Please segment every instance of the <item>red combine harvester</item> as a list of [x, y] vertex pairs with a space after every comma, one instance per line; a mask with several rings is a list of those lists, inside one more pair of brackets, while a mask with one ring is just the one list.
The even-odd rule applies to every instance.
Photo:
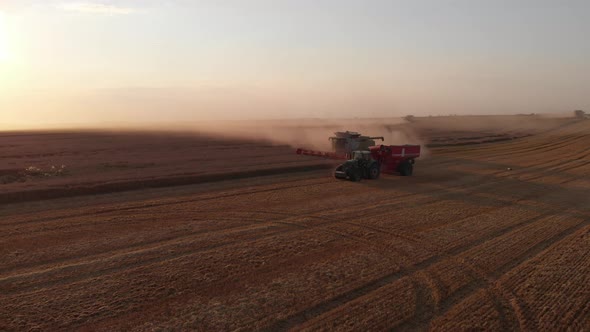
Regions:
[[[403, 176], [411, 176], [413, 173], [413, 166], [416, 158], [420, 156], [421, 145], [384, 145], [374, 146], [367, 146], [365, 150], [326, 152], [301, 149], [296, 150], [297, 154], [340, 160], [347, 160], [343, 164], [339, 165], [334, 172], [334, 176], [339, 179], [348, 179], [354, 181], [359, 181], [364, 178], [369, 179], [374, 179], [378, 178], [381, 172], [390, 174], [395, 173], [399, 173]], [[349, 138], [354, 141], [358, 135]], [[348, 146], [356, 146], [356, 144], [351, 144]]]

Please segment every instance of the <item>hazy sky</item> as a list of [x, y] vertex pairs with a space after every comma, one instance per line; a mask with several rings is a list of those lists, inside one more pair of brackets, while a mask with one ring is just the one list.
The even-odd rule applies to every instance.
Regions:
[[554, 112], [590, 108], [590, 1], [503, 0], [428, 1], [352, 0], [118, 1], [0, 1], [0, 124], [15, 123], [37, 126], [46, 123], [79, 123], [99, 121], [194, 121], [213, 118], [347, 117], [393, 116], [411, 114]]

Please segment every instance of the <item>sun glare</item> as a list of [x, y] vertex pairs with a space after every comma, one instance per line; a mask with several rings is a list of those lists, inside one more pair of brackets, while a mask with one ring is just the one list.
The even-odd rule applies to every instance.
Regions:
[[4, 13], [0, 11], [0, 61], [3, 61], [8, 60], [9, 56], [8, 43], [7, 29], [6, 24], [6, 17]]

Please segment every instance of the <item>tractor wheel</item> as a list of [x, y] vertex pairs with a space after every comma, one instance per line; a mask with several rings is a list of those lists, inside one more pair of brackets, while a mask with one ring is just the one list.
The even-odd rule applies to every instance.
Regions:
[[339, 165], [335, 170], [333, 173], [334, 177], [339, 180], [344, 180], [348, 177], [347, 176], [346, 172], [343, 171], [343, 166], [341, 165]]
[[376, 179], [379, 177], [380, 173], [380, 168], [378, 164], [375, 164], [371, 166], [369, 170], [369, 179]]
[[356, 182], [361, 181], [362, 177], [360, 170], [352, 170], [350, 173], [349, 177], [351, 181]]
[[411, 176], [413, 173], [413, 166], [412, 164], [408, 162], [404, 162], [404, 163], [400, 165], [400, 174], [403, 176]]

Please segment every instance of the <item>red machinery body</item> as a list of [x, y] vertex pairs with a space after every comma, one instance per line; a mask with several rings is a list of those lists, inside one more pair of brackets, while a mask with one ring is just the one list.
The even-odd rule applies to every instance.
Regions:
[[370, 150], [372, 158], [380, 163], [381, 167], [381, 172], [386, 173], [393, 173], [398, 172], [398, 168], [400, 164], [406, 161], [413, 163], [415, 158], [420, 157], [421, 145], [381, 145], [370, 147]]
[[[368, 147], [372, 158], [380, 163], [381, 172], [388, 173], [394, 173], [399, 171], [399, 165], [405, 162], [414, 163], [414, 159], [420, 157], [421, 145], [380, 145]], [[301, 149], [297, 149], [296, 154], [306, 155], [339, 160], [347, 160], [351, 158], [350, 153], [325, 152]]]

